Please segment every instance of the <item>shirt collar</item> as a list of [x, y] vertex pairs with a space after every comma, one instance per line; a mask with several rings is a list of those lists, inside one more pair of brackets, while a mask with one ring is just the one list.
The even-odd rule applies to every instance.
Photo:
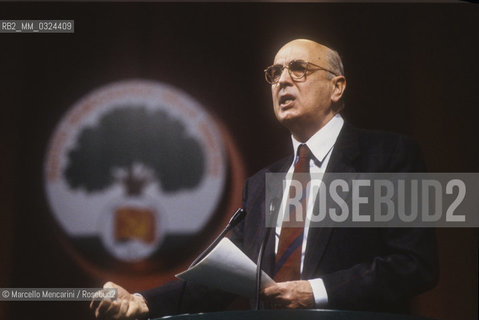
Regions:
[[[340, 114], [336, 114], [328, 123], [319, 130], [309, 139], [305, 143], [311, 151], [314, 156], [319, 162], [323, 162], [325, 158], [328, 154], [334, 145], [344, 123], [342, 116]], [[296, 162], [298, 148], [301, 143], [292, 136], [291, 137], [294, 150], [294, 158]]]

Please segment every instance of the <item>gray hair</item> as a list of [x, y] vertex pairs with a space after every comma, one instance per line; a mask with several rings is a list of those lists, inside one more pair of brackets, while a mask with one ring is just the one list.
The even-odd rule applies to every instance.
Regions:
[[[328, 68], [337, 75], [345, 76], [344, 75], [344, 69], [342, 61], [340, 56], [337, 51], [334, 50], [329, 48], [327, 52], [326, 59], [328, 64]], [[345, 107], [345, 103], [343, 97], [341, 97], [341, 98], [338, 102], [338, 103], [335, 107], [335, 111], [338, 112], [342, 111]], [[334, 75], [330, 73], [328, 73], [328, 79], [333, 79]]]
[[[337, 51], [330, 49], [328, 52], [326, 57], [329, 69], [335, 73], [335, 74], [344, 76], [344, 69], [342, 61]], [[330, 79], [334, 76], [330, 73], [329, 77]]]

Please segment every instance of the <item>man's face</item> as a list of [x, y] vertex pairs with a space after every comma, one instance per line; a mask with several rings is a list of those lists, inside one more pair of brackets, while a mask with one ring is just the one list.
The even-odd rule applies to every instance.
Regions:
[[[319, 70], [312, 72], [307, 72], [306, 77], [300, 80], [293, 80], [285, 67], [282, 73], [278, 83], [271, 85], [273, 105], [276, 117], [280, 123], [289, 129], [295, 138], [302, 140], [306, 140], [329, 121], [334, 114], [331, 108], [331, 95], [334, 86], [328, 78], [329, 74], [327, 71]], [[302, 60], [313, 63], [325, 68], [329, 68], [326, 58], [327, 48], [311, 41], [301, 40], [296, 40], [287, 44], [279, 50], [274, 60], [274, 64], [286, 65], [293, 60]]]

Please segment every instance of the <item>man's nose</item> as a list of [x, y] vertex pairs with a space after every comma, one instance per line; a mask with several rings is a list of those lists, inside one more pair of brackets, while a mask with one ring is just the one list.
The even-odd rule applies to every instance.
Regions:
[[289, 86], [293, 85], [293, 81], [287, 67], [284, 67], [281, 73], [280, 77], [278, 81], [280, 88], [282, 87]]

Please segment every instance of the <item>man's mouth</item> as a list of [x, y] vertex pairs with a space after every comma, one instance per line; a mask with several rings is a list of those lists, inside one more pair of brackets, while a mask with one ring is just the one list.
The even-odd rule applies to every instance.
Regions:
[[282, 95], [279, 99], [279, 104], [281, 108], [287, 107], [291, 105], [295, 99], [295, 97], [294, 96], [289, 94], [284, 94], [286, 95]]

